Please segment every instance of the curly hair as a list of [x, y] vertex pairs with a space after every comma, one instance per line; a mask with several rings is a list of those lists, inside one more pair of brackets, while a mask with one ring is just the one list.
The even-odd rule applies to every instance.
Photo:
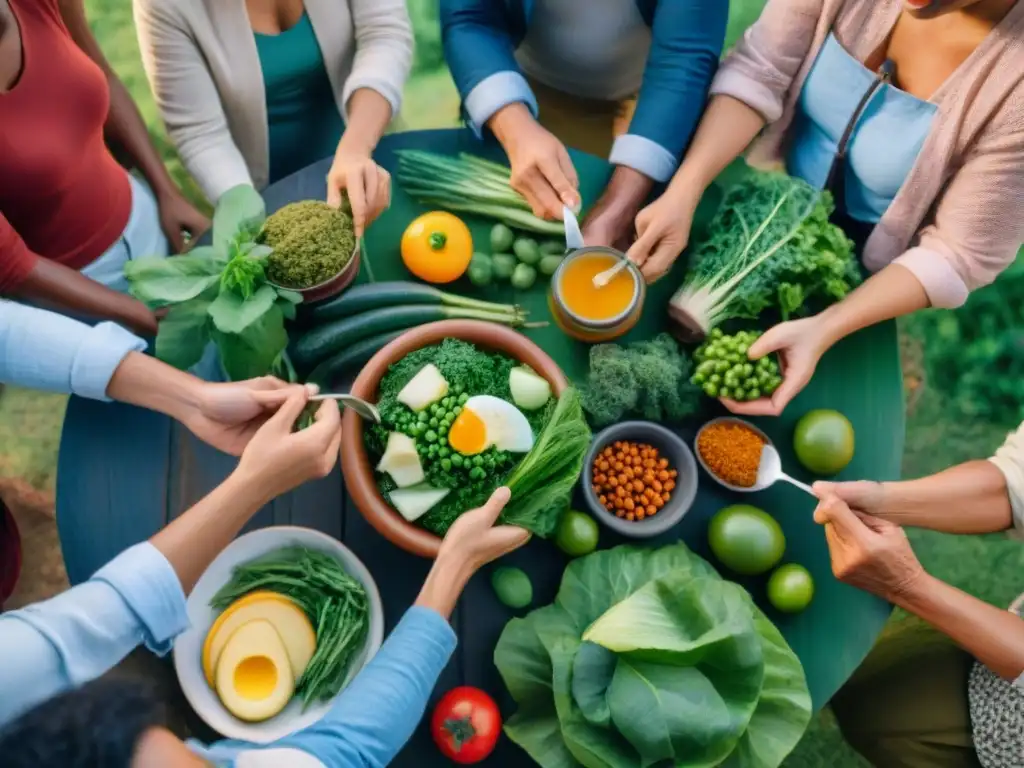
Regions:
[[0, 763], [6, 768], [129, 768], [138, 742], [150, 728], [168, 726], [168, 712], [150, 683], [113, 677], [95, 680], [77, 689], [62, 693], [38, 705], [4, 727], [0, 731]]

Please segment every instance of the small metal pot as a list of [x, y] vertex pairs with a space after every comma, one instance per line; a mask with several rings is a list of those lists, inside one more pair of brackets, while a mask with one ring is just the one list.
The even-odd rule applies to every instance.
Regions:
[[622, 260], [626, 260], [625, 254], [613, 248], [601, 246], [588, 246], [571, 252], [563, 260], [552, 277], [549, 295], [549, 304], [555, 321], [566, 334], [578, 340], [591, 343], [608, 341], [622, 336], [634, 327], [640, 318], [646, 294], [646, 283], [640, 271], [633, 262], [628, 262], [626, 270], [634, 282], [634, 294], [630, 304], [622, 313], [611, 318], [600, 320], [585, 318], [569, 309], [564, 300], [562, 292], [562, 282], [567, 266], [576, 259], [595, 254], [610, 255]]

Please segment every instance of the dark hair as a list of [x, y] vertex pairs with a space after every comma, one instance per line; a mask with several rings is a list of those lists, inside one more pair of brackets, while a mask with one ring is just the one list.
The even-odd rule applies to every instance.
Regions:
[[151, 684], [137, 680], [112, 677], [93, 681], [77, 689], [60, 694], [36, 706], [0, 730], [0, 764], [6, 768], [129, 768], [138, 742], [149, 728], [168, 725], [168, 713]]

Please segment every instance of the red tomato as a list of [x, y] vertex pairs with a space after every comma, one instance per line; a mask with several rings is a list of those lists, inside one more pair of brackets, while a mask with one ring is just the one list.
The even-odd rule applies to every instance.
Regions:
[[441, 752], [450, 759], [461, 764], [470, 764], [482, 761], [493, 751], [501, 732], [501, 718], [497, 705], [487, 693], [472, 687], [462, 686], [451, 690], [440, 701], [434, 711], [431, 723], [432, 735]]

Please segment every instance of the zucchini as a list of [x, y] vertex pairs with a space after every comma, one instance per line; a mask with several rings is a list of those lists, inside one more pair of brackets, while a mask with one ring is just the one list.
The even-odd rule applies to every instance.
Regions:
[[330, 387], [345, 374], [362, 367], [381, 349], [393, 340], [401, 335], [403, 331], [392, 331], [367, 338], [352, 345], [320, 363], [307, 378], [308, 382], [315, 383], [322, 387]]
[[333, 321], [313, 328], [296, 340], [289, 350], [292, 361], [299, 367], [308, 370], [346, 348], [371, 337], [445, 319], [461, 318], [482, 320], [515, 326], [523, 325], [523, 314], [501, 314], [481, 310], [456, 307], [421, 305], [389, 306]]
[[411, 305], [461, 307], [508, 313], [515, 311], [515, 307], [463, 297], [443, 292], [436, 288], [418, 283], [406, 281], [393, 281], [355, 286], [333, 299], [319, 303], [304, 314], [314, 325], [357, 315], [374, 310]]

